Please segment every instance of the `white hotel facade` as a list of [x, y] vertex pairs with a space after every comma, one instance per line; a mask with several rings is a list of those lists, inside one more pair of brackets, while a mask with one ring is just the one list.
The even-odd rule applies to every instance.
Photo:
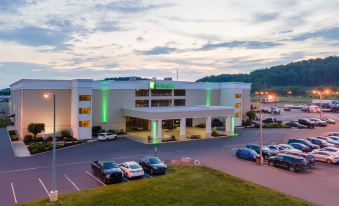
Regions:
[[166, 80], [140, 80], [118, 81], [95, 81], [91, 79], [57, 80], [45, 80], [23, 79], [11, 84], [11, 112], [14, 116], [15, 127], [21, 137], [27, 134], [27, 127], [29, 123], [45, 123], [45, 133], [52, 133], [53, 116], [52, 100], [43, 98], [44, 94], [56, 94], [56, 127], [57, 133], [64, 129], [70, 130], [75, 138], [82, 139], [92, 139], [92, 126], [100, 126], [106, 130], [112, 129], [130, 132], [136, 130], [148, 131], [154, 142], [160, 142], [163, 135], [163, 129], [178, 128], [180, 137], [185, 137], [187, 128], [203, 123], [205, 124], [206, 137], [211, 136], [213, 119], [219, 119], [224, 123], [226, 135], [234, 134], [234, 127], [241, 125], [242, 119], [250, 108], [250, 94], [251, 84], [234, 82], [221, 83], [190, 82]]

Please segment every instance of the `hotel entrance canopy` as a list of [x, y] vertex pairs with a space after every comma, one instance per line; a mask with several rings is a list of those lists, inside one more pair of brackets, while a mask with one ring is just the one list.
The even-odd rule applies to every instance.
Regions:
[[138, 118], [150, 120], [167, 119], [174, 119], [193, 118], [216, 117], [233, 116], [234, 112], [234, 108], [222, 106], [178, 106], [174, 107], [156, 107], [134, 108], [123, 108], [123, 115], [125, 116]]

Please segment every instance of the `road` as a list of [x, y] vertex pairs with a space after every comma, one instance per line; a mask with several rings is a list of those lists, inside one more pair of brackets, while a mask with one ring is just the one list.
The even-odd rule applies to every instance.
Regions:
[[[294, 173], [266, 166], [258, 166], [253, 163], [234, 158], [234, 149], [250, 143], [258, 143], [259, 129], [240, 129], [238, 136], [232, 137], [165, 144], [157, 145], [157, 155], [164, 160], [178, 159], [184, 156], [188, 156], [200, 160], [205, 165], [251, 181], [310, 201], [320, 205], [336, 206], [339, 199], [337, 193], [339, 186], [339, 166], [319, 163], [316, 168], [303, 173]], [[120, 162], [131, 160], [138, 160], [142, 155], [154, 153], [154, 146], [141, 144], [125, 138], [115, 141], [90, 143], [57, 151], [57, 188], [61, 194], [102, 186], [100, 182], [88, 174], [89, 164], [92, 160], [113, 160]], [[40, 198], [47, 198], [47, 193], [51, 187], [51, 152], [25, 158], [14, 158], [5, 129], [0, 129], [0, 204], [5, 206], [20, 202], [24, 202]], [[330, 131], [339, 131], [339, 125], [332, 126], [325, 128], [317, 128], [313, 130], [306, 129], [302, 130], [296, 129], [264, 129], [264, 143], [286, 143], [288, 138], [313, 136]]]

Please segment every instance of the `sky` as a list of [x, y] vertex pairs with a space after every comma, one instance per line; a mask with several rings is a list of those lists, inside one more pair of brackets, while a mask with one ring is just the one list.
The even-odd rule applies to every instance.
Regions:
[[127, 76], [158, 77], [172, 77], [176, 80], [176, 71], [179, 70], [179, 80], [194, 81], [205, 76], [227, 73], [246, 73], [258, 69], [305, 59], [339, 55], [339, 0], [317, 0], [308, 1], [286, 0], [207, 0], [80, 0], [0, 0], [0, 88], [8, 87], [12, 83], [23, 78], [71, 79], [82, 78], [103, 79], [107, 77]]

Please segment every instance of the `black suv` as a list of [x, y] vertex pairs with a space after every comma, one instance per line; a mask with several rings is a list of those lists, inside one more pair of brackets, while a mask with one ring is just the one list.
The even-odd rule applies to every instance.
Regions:
[[304, 170], [307, 166], [307, 162], [304, 158], [286, 154], [282, 154], [272, 157], [269, 158], [268, 161], [269, 166], [275, 167], [279, 167], [287, 169], [289, 169], [289, 171], [294, 172]]
[[315, 123], [314, 122], [307, 119], [299, 119], [298, 122], [299, 123], [306, 126], [308, 128], [314, 128], [315, 127]]
[[316, 161], [314, 157], [315, 156], [311, 154], [307, 154], [300, 152], [288, 152], [290, 151], [286, 152], [286, 154], [292, 155], [304, 158], [306, 160], [307, 164], [308, 167], [312, 167], [315, 166]]
[[303, 144], [309, 147], [313, 150], [314, 149], [320, 149], [320, 146], [312, 143], [312, 142], [309, 141], [305, 139], [296, 139], [292, 138], [288, 140], [288, 144], [293, 143], [298, 143]]
[[[263, 146], [262, 149], [262, 154], [264, 159], [267, 160], [269, 157], [277, 155], [280, 152], [272, 150], [267, 147], [268, 146]], [[246, 147], [255, 151], [259, 154], [260, 154], [260, 146], [255, 144], [249, 144], [251, 145], [247, 145]]]
[[152, 175], [159, 174], [166, 174], [167, 169], [167, 165], [162, 162], [158, 157], [154, 156], [148, 156], [141, 158], [141, 159], [139, 163], [142, 168], [146, 171]]
[[123, 177], [123, 175], [122, 171], [118, 166], [116, 162], [108, 161], [93, 161], [91, 164], [92, 173], [96, 176], [103, 180], [106, 183], [110, 183], [122, 181]]
[[319, 139], [315, 137], [308, 137], [307, 140], [308, 140], [312, 143], [317, 145], [321, 148], [322, 148], [326, 147], [331, 146], [327, 141], [320, 139]]

